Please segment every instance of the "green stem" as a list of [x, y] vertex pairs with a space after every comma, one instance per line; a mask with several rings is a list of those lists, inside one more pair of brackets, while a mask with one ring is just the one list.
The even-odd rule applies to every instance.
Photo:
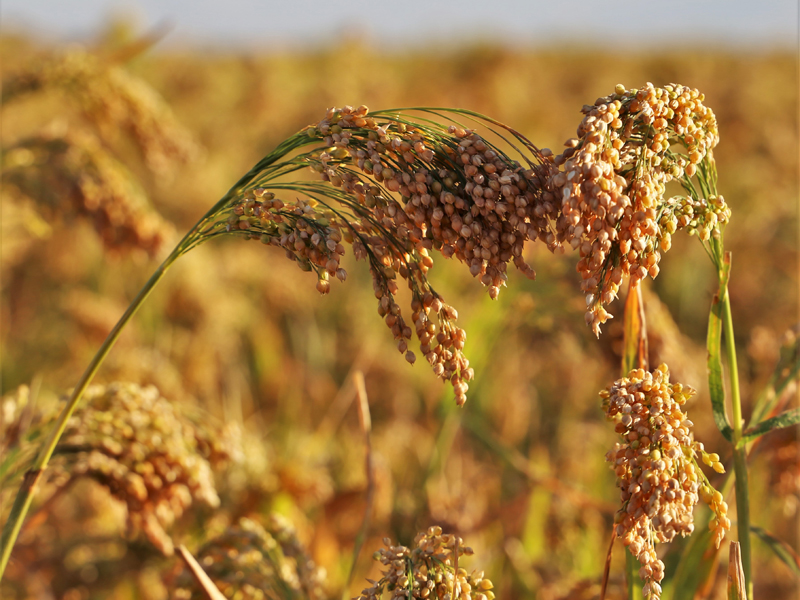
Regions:
[[68, 421], [100, 366], [121, 334], [122, 330], [180, 254], [180, 244], [158, 268], [141, 290], [109, 334], [85, 371], [69, 398], [50, 434], [31, 467], [26, 473], [22, 484], [3, 529], [0, 545], [0, 579], [1, 581], [13, 548], [33, 499], [37, 484], [53, 453], [67, 425]]
[[753, 596], [753, 586], [751, 565], [750, 520], [746, 445], [739, 443], [742, 438], [743, 427], [744, 421], [742, 415], [735, 342], [729, 294], [726, 286], [723, 300], [723, 321], [725, 341], [729, 369], [733, 427], [733, 452], [735, 479], [735, 492], [737, 508], [737, 526], [748, 598], [752, 600]]
[[319, 140], [301, 132], [287, 139], [246, 173], [197, 223], [183, 238], [146, 283], [107, 337], [78, 382], [31, 468], [26, 473], [0, 537], [0, 577], [1, 581], [26, 515], [29, 509], [39, 481], [65, 429], [83, 394], [124, 328], [175, 260], [209, 237], [205, 228], [228, 203], [256, 180], [268, 180], [270, 175], [280, 174], [280, 168], [290, 168], [290, 172], [299, 168], [294, 162], [278, 163], [280, 159], [303, 146], [315, 143]]
[[636, 557], [632, 554], [630, 550], [626, 548], [626, 561], [625, 568], [626, 574], [627, 600], [638, 600], [641, 598], [642, 588], [638, 576], [638, 571], [640, 566]]

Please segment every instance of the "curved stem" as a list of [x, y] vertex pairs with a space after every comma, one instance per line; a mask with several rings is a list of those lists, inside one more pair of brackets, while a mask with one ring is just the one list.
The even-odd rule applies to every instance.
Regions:
[[270, 176], [280, 174], [282, 168], [297, 169], [299, 163], [278, 163], [280, 159], [304, 146], [318, 142], [318, 140], [301, 132], [290, 137], [260, 161], [249, 171], [213, 206], [183, 238], [145, 284], [107, 337], [78, 382], [32, 466], [26, 473], [0, 537], [0, 582], [8, 563], [11, 553], [33, 499], [37, 485], [65, 429], [83, 394], [124, 328], [174, 262], [199, 243], [210, 237], [204, 228], [233, 198], [266, 173]]
[[37, 485], [67, 425], [68, 421], [100, 366], [119, 337], [121, 332], [172, 264], [181, 254], [185, 238], [156, 270], [129, 306], [107, 337], [78, 382], [30, 469], [26, 473], [3, 530], [0, 540], [0, 581], [8, 563], [13, 548], [33, 499]]

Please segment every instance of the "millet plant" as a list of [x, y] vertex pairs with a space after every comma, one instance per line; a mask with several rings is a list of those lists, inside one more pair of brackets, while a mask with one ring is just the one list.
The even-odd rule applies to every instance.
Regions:
[[[587, 304], [586, 321], [596, 336], [610, 316], [606, 309], [627, 279], [630, 283], [625, 311], [625, 342], [621, 378], [600, 393], [601, 406], [621, 437], [607, 455], [622, 495], [612, 534], [628, 548], [628, 597], [660, 598], [664, 568], [655, 546], [694, 531], [693, 508], [702, 499], [714, 513], [709, 525], [717, 548], [730, 526], [724, 492], [734, 482], [743, 572], [749, 598], [753, 598], [747, 477], [747, 444], [766, 432], [800, 422], [798, 410], [774, 414], [774, 394], [757, 406], [748, 428], [742, 414], [728, 285], [731, 261], [723, 248], [723, 231], [731, 213], [718, 191], [712, 150], [720, 140], [715, 117], [699, 91], [675, 84], [658, 88], [649, 83], [638, 90], [618, 85], [611, 94], [583, 108], [584, 118], [561, 154], [539, 149], [518, 132], [490, 118], [464, 109], [423, 108], [370, 111], [364, 106], [329, 109], [321, 120], [286, 139], [245, 174], [188, 232], [155, 271], [112, 330], [77, 383], [30, 466], [3, 529], [0, 559], [1, 578], [41, 478], [59, 444], [79, 447], [91, 433], [80, 428], [99, 416], [84, 412], [76, 423], [73, 416], [85, 394], [104, 411], [125, 410], [126, 394], [135, 396], [131, 410], [161, 406], [156, 391], [97, 390], [89, 385], [123, 329], [176, 260], [213, 237], [234, 236], [282, 249], [304, 271], [313, 272], [318, 293], [325, 294], [348, 276], [340, 261], [348, 246], [355, 257], [367, 261], [379, 312], [406, 361], [416, 363], [415, 336], [421, 356], [441, 380], [451, 383], [457, 404], [464, 405], [474, 373], [464, 352], [466, 332], [457, 325], [458, 314], [428, 280], [435, 253], [461, 261], [495, 299], [507, 282], [509, 262], [530, 279], [536, 275], [523, 256], [525, 242], [541, 241], [550, 251], [578, 250], [577, 269]], [[719, 290], [712, 303], [708, 329], [708, 367], [713, 417], [733, 449], [733, 476], [721, 491], [714, 490], [697, 459], [718, 473], [725, 472], [719, 457], [694, 439], [684, 405], [693, 388], [671, 381], [668, 366], [649, 367], [640, 281], [658, 276], [660, 260], [678, 229], [698, 237], [718, 272]], [[417, 537], [414, 549], [387, 544], [375, 557], [388, 569], [361, 597], [370, 600], [391, 589], [396, 597], [492, 600], [491, 581], [458, 568], [458, 557], [467, 552], [460, 539], [434, 527]], [[127, 499], [133, 521], [167, 552], [172, 550], [158, 502], [148, 490], [146, 475], [135, 472], [136, 452], [123, 444], [77, 457], [66, 469], [94, 475]], [[224, 550], [201, 550], [205, 565], [215, 565], [217, 555], [237, 560], [252, 555], [241, 548], [257, 546], [260, 557], [277, 548], [273, 566], [253, 565], [253, 582], [274, 576], [290, 546], [276, 540], [278, 533], [244, 521], [218, 542]], [[164, 490], [178, 514], [198, 495], [213, 504], [215, 496], [201, 475], [179, 460], [172, 467], [181, 486]], [[311, 565], [305, 577], [277, 582], [289, 597], [302, 588], [312, 598], [318, 594]], [[403, 284], [410, 290], [410, 305], [401, 307], [397, 297]], [[22, 165], [12, 172], [21, 187], [29, 183]], [[64, 140], [36, 142], [48, 152]], [[683, 193], [668, 194], [670, 181], [679, 184]], [[723, 384], [723, 354], [727, 361], [728, 385]], [[643, 588], [634, 582], [635, 560]], [[150, 230], [135, 235], [151, 240]]]

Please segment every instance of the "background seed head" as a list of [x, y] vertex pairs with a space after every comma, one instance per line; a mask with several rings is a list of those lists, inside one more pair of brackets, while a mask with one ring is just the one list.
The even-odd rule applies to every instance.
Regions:
[[179, 413], [167, 399], [163, 398], [155, 387], [141, 387], [134, 384], [115, 383], [107, 386], [91, 386], [85, 393], [85, 404], [74, 413], [56, 450], [51, 478], [65, 485], [75, 478], [88, 477], [98, 481], [127, 506], [130, 533], [143, 532], [149, 541], [165, 554], [173, 554], [173, 543], [166, 530], [196, 501], [214, 507], [220, 504], [210, 465], [237, 458], [241, 453], [235, 431], [226, 435], [194, 423]]

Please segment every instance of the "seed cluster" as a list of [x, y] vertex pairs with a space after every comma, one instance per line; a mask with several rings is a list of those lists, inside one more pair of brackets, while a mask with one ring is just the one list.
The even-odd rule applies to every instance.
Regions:
[[548, 169], [537, 163], [526, 168], [472, 130], [451, 124], [445, 131], [408, 122], [370, 118], [364, 105], [356, 109], [346, 106], [339, 110], [332, 109], [315, 130], [322, 134], [329, 149], [321, 154], [317, 168], [325, 179], [367, 204], [367, 194], [375, 192], [350, 166], [354, 163], [360, 173], [379, 182], [378, 190], [400, 194], [400, 201], [389, 200], [380, 221], [384, 226], [412, 242], [418, 251], [436, 248], [447, 258], [453, 256], [467, 264], [472, 275], [489, 287], [490, 295], [495, 299], [506, 280], [506, 266], [511, 260], [529, 277], [536, 275], [522, 257], [524, 241], [542, 238], [554, 248], [556, 235], [549, 231], [550, 221], [556, 217], [555, 203], [543, 199], [541, 191]]
[[621, 492], [622, 507], [617, 514], [615, 532], [641, 564], [640, 576], [645, 582], [643, 593], [646, 598], [659, 598], [661, 594], [660, 582], [664, 575], [664, 565], [657, 556], [654, 544], [672, 541], [677, 534], [684, 536], [694, 531], [692, 510], [701, 497], [715, 514], [711, 524], [717, 548], [730, 526], [726, 504], [719, 492], [713, 489], [697, 464], [695, 456], [700, 453], [704, 463], [720, 474], [725, 471], [717, 455], [706, 453], [701, 443], [693, 441], [691, 430], [693, 425], [681, 408], [695, 391], [678, 383], [670, 384], [668, 367], [662, 364], [653, 373], [638, 368], [600, 393], [608, 418], [616, 421], [615, 430], [623, 437], [605, 457], [614, 469]]
[[172, 236], [173, 230], [149, 205], [145, 196], [126, 173], [123, 167], [105, 151], [97, 139], [86, 133], [74, 131], [63, 134], [39, 136], [22, 141], [6, 151], [3, 169], [3, 179], [24, 195], [34, 200], [46, 218], [51, 219], [55, 216], [70, 217], [76, 213], [91, 221], [107, 249], [113, 252], [127, 251], [136, 248], [144, 250], [152, 256], [156, 254], [165, 240]]
[[107, 487], [112, 494], [127, 504], [129, 526], [132, 533], [142, 530], [150, 541], [165, 554], [173, 554], [173, 542], [165, 530], [196, 500], [213, 507], [220, 505], [209, 462], [225, 461], [236, 452], [234, 441], [221, 442], [178, 413], [173, 405], [152, 386], [144, 388], [133, 384], [114, 383], [108, 386], [92, 386], [85, 393], [86, 403], [70, 419], [63, 437], [57, 448], [53, 469], [53, 480], [66, 482], [73, 478], [90, 477]]
[[[455, 325], [457, 314], [428, 283], [425, 273], [431, 261], [427, 252], [398, 250], [397, 240], [374, 226], [372, 213], [366, 212], [361, 219], [346, 219], [328, 206], [313, 199], [299, 199], [293, 202], [276, 199], [274, 193], [258, 187], [252, 192], [252, 196], [233, 206], [231, 213], [224, 222], [226, 230], [244, 234], [263, 243], [279, 247], [305, 271], [314, 271], [317, 275], [317, 290], [323, 294], [329, 293], [332, 276], [344, 282], [348, 273], [340, 265], [341, 256], [345, 253], [344, 243], [351, 244], [355, 258], [369, 261], [379, 313], [394, 336], [398, 349], [412, 365], [416, 360], [415, 353], [407, 348], [415, 329], [423, 353], [437, 375], [453, 384], [457, 401], [461, 406], [466, 400], [467, 383], [474, 375], [462, 351], [466, 337], [465, 331]], [[408, 279], [412, 294], [412, 323], [407, 323], [395, 298], [399, 290], [396, 280], [397, 274]]]
[[[623, 276], [629, 275], [634, 284], [648, 276], [658, 276], [661, 253], [670, 249], [672, 233], [683, 228], [696, 233], [705, 241], [729, 219], [730, 212], [723, 198], [712, 192], [706, 184], [713, 166], [711, 151], [719, 140], [714, 113], [703, 104], [704, 98], [697, 90], [674, 84], [659, 89], [648, 83], [644, 88], [628, 90], [619, 84], [614, 93], [582, 108], [585, 116], [578, 128], [577, 137], [568, 141], [562, 154], [548, 157], [561, 169], [550, 177], [548, 191], [560, 204], [556, 238], [580, 251], [577, 269], [581, 276], [588, 309], [586, 319], [596, 335], [609, 316], [604, 307], [616, 297]], [[666, 183], [677, 179], [691, 195], [665, 199]], [[700, 193], [691, 178], [700, 175]]]
[[120, 132], [125, 132], [134, 141], [150, 170], [160, 176], [169, 174], [177, 164], [184, 163], [199, 156], [200, 150], [188, 130], [177, 121], [167, 103], [143, 81], [131, 75], [124, 69], [85, 51], [76, 49], [53, 59], [37, 62], [35, 67], [21, 71], [5, 81], [2, 96], [3, 104], [30, 93], [53, 89], [63, 91], [68, 98], [74, 101], [87, 121], [95, 125], [105, 140], [114, 141]]
[[358, 600], [378, 600], [385, 591], [392, 591], [392, 598], [454, 600], [494, 600], [493, 583], [483, 575], [482, 571], [469, 574], [464, 568], [455, 569], [454, 558], [456, 551], [459, 557], [472, 554], [471, 548], [463, 546], [462, 539], [450, 534], [443, 534], [440, 527], [434, 526], [416, 536], [413, 549], [400, 545], [393, 545], [390, 539], [383, 539], [386, 547], [374, 553], [374, 558], [386, 567], [380, 580], [376, 582], [369, 580], [372, 586], [362, 591]]
[[[366, 107], [330, 109], [323, 121], [306, 130], [306, 136], [325, 145], [301, 156], [299, 162], [319, 173], [324, 182], [266, 182], [264, 187], [252, 187], [236, 198], [210, 231], [235, 233], [279, 247], [304, 270], [317, 272], [319, 293], [328, 293], [332, 277], [345, 281], [347, 274], [339, 263], [348, 243], [357, 259], [368, 259], [379, 313], [391, 330], [399, 350], [412, 365], [417, 358], [407, 345], [415, 332], [423, 355], [438, 377], [452, 383], [459, 406], [464, 403], [473, 372], [463, 352], [467, 333], [456, 325], [457, 313], [433, 288], [427, 279], [434, 249], [468, 264], [471, 273], [489, 288], [490, 297], [496, 298], [505, 282], [507, 264], [511, 261], [530, 278], [536, 275], [522, 257], [524, 241], [542, 238], [553, 248], [557, 246], [554, 233], [548, 229], [555, 217], [556, 205], [543, 199], [541, 191], [552, 165], [536, 162], [525, 168], [471, 130], [428, 122], [424, 125], [410, 123], [399, 116], [370, 116]], [[406, 281], [412, 295], [410, 320], [397, 304], [398, 277]], [[307, 199], [286, 200], [286, 191], [303, 193]], [[530, 146], [537, 161], [542, 159]]]
[[[495, 299], [506, 280], [509, 261], [532, 279], [536, 274], [523, 258], [524, 243], [541, 239], [552, 252], [568, 244], [581, 253], [578, 266], [587, 303], [586, 320], [597, 336], [609, 315], [604, 307], [615, 298], [624, 275], [635, 283], [658, 274], [661, 253], [669, 249], [672, 234], [683, 228], [706, 241], [717, 234], [731, 215], [723, 198], [715, 194], [712, 149], [718, 141], [716, 119], [699, 92], [676, 84], [657, 89], [650, 83], [637, 91], [618, 86], [615, 93], [587, 107], [577, 135], [560, 156], [538, 149], [516, 132], [484, 119], [507, 146], [521, 145], [530, 157], [524, 166], [476, 131], [464, 127], [443, 111], [425, 110], [422, 117], [388, 112], [370, 113], [366, 106], [331, 108], [320, 122], [298, 134], [257, 165], [250, 180], [221, 213], [210, 234], [233, 233], [281, 247], [301, 268], [317, 272], [317, 290], [328, 294], [333, 276], [343, 281], [348, 275], [339, 262], [348, 243], [357, 259], [368, 259], [380, 313], [393, 333], [399, 351], [413, 364], [417, 358], [407, 345], [415, 331], [423, 353], [438, 376], [453, 383], [458, 404], [464, 403], [472, 371], [462, 352], [466, 334], [455, 325], [456, 313], [428, 283], [433, 249], [464, 263]], [[407, 320], [396, 301], [398, 275], [405, 280], [412, 294], [411, 316]], [[303, 166], [310, 166], [324, 182], [280, 181]], [[677, 179], [689, 194], [665, 198], [666, 183]], [[291, 151], [313, 144], [323, 144], [288, 161], [276, 162]], [[513, 144], [492, 128], [496, 127], [513, 139]]]
[[[458, 314], [429, 285], [425, 276], [433, 262], [430, 252], [434, 248], [447, 258], [454, 257], [468, 265], [471, 274], [487, 286], [493, 300], [507, 280], [506, 268], [510, 260], [531, 279], [536, 275], [522, 257], [524, 242], [542, 237], [550, 244], [555, 244], [555, 236], [548, 228], [556, 207], [543, 199], [540, 191], [546, 178], [539, 163], [525, 168], [473, 131], [454, 124], [447, 127], [416, 124], [397, 118], [369, 116], [367, 107], [330, 109], [325, 118], [307, 133], [322, 136], [327, 148], [310, 158], [311, 166], [327, 181], [343, 191], [372, 213], [355, 227], [354, 253], [375, 255], [381, 267], [372, 269], [374, 291], [380, 302], [379, 311], [393, 331], [399, 349], [412, 364], [416, 356], [407, 349], [408, 333], [395, 299], [397, 274], [406, 279], [413, 295], [411, 320], [421, 344], [421, 351], [438, 376], [453, 383], [458, 405], [465, 403], [468, 382], [474, 375], [461, 351], [467, 334], [453, 324]], [[431, 311], [438, 316], [439, 327], [429, 319]]]
[[[244, 518], [204, 546], [197, 555], [198, 561], [216, 586], [226, 597], [244, 600], [320, 600], [325, 596], [323, 587], [325, 572], [315, 564], [299, 541], [293, 528], [285, 519], [274, 514], [266, 527], [250, 519]], [[174, 600], [198, 600], [206, 598], [205, 592], [185, 568], [176, 578], [171, 597]]]

